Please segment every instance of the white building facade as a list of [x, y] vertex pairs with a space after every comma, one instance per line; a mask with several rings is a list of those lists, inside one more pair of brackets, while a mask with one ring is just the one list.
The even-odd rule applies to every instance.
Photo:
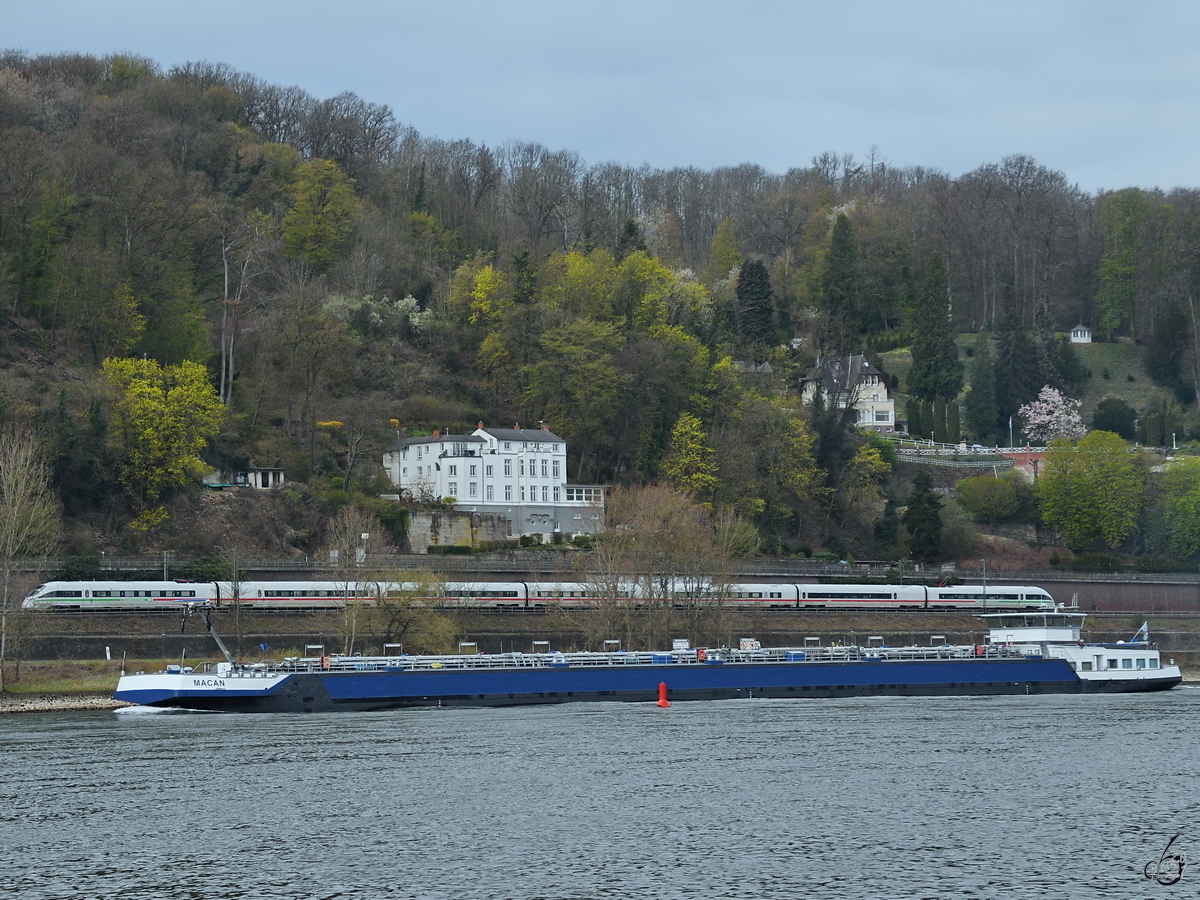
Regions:
[[853, 410], [855, 426], [888, 434], [896, 432], [895, 401], [890, 398], [885, 376], [862, 355], [851, 355], [847, 357], [837, 356], [824, 358], [801, 382], [801, 395], [804, 403], [813, 403], [819, 390], [824, 393], [824, 402], [830, 407]]
[[416, 501], [433, 501], [454, 498], [456, 510], [496, 514], [507, 517], [513, 538], [538, 532], [548, 541], [556, 532], [568, 536], [581, 533], [590, 534], [603, 530], [604, 496], [603, 486], [567, 484], [566, 442], [546, 429], [493, 429], [480, 426], [470, 435], [442, 434], [436, 430], [432, 436], [403, 439], [383, 454], [383, 463], [392, 484]]

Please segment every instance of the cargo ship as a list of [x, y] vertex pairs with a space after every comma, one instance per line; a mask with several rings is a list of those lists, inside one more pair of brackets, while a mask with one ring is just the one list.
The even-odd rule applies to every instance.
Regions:
[[1081, 636], [1085, 614], [1056, 610], [986, 614], [989, 636], [982, 644], [893, 647], [833, 645], [763, 648], [754, 639], [742, 639], [736, 648], [693, 648], [685, 640], [662, 652], [559, 652], [440, 655], [337, 656], [320, 654], [252, 664], [236, 664], [217, 639], [228, 661], [195, 669], [175, 664], [158, 673], [123, 674], [113, 698], [139, 705], [233, 712], [301, 712], [364, 711], [433, 706], [497, 706], [596, 701], [658, 702], [763, 698], [795, 699], [864, 696], [994, 695], [1155, 691], [1170, 689], [1183, 679], [1173, 659], [1165, 664], [1145, 625], [1129, 642], [1086, 643]]

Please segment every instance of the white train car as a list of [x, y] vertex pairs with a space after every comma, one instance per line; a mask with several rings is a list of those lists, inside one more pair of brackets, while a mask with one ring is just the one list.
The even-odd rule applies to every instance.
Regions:
[[190, 603], [217, 602], [223, 598], [217, 583], [158, 581], [99, 581], [79, 582], [53, 581], [41, 585], [25, 598], [22, 605], [25, 609], [51, 608], [66, 609], [94, 609], [98, 610], [154, 608]]
[[[128, 609], [161, 609], [188, 603], [211, 603], [221, 606], [237, 601], [250, 608], [287, 610], [338, 609], [350, 602], [366, 606], [375, 606], [381, 593], [387, 598], [406, 598], [436, 606], [499, 609], [587, 608], [614, 602], [652, 603], [634, 581], [607, 588], [589, 582], [448, 582], [426, 596], [421, 594], [431, 588], [422, 584], [296, 580], [227, 582], [113, 581], [49, 582], [38, 587], [22, 602], [25, 609], [119, 610]], [[904, 610], [943, 609], [984, 610], [1053, 610], [1054, 600], [1044, 589], [1035, 586], [967, 585], [928, 587], [921, 585], [746, 583], [692, 587], [679, 579], [662, 587], [675, 605], [697, 602], [719, 603], [740, 608], [783, 609]]]

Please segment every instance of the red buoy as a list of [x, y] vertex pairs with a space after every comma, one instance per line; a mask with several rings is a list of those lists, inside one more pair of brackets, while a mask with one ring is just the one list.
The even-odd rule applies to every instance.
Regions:
[[667, 686], [665, 682], [660, 682], [658, 690], [659, 698], [656, 705], [663, 708], [669, 708], [670, 704], [667, 699]]

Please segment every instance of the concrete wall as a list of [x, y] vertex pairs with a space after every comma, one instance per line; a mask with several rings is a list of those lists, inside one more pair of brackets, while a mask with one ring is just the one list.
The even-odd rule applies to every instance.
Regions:
[[452, 511], [434, 511], [412, 510], [408, 536], [412, 553], [424, 554], [430, 544], [476, 546], [481, 542], [494, 541], [504, 541], [508, 539], [509, 527], [507, 519], [501, 515]]

